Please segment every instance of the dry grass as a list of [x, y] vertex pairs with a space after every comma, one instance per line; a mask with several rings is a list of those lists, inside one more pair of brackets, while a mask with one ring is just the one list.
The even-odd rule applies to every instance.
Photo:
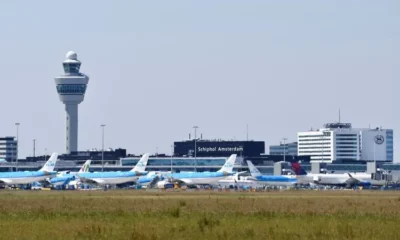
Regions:
[[323, 239], [400, 239], [400, 231], [396, 230], [400, 223], [400, 192], [334, 191], [297, 191], [261, 193], [213, 193], [167, 192], [151, 193], [143, 191], [130, 191], [86, 192], [82, 191], [68, 192], [44, 191], [40, 192], [10, 191], [1, 191], [0, 196], [0, 239], [164, 239]]

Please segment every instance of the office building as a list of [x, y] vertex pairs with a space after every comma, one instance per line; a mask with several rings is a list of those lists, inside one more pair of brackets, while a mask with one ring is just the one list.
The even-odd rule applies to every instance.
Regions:
[[324, 125], [324, 128], [304, 132], [300, 132], [297, 134], [298, 140], [298, 155], [301, 156], [310, 155], [312, 161], [325, 162], [340, 161], [347, 162], [364, 160], [365, 161], [393, 161], [393, 130], [389, 129], [375, 128], [376, 129], [364, 128], [352, 128], [351, 123], [329, 123]]
[[18, 142], [17, 142], [15, 137], [1, 137], [0, 140], [0, 159], [2, 159], [8, 162], [12, 162], [16, 161], [18, 153]]

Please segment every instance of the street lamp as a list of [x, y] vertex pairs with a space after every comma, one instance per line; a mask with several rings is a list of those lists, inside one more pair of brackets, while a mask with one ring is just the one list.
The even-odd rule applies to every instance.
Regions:
[[195, 133], [194, 143], [195, 151], [194, 153], [195, 157], [195, 172], [197, 172], [197, 128], [200, 128], [197, 126], [193, 126]]
[[33, 157], [35, 157], [36, 143], [36, 139], [33, 139]]
[[286, 159], [286, 142], [287, 138], [283, 138], [283, 148], [284, 146], [283, 153], [283, 160], [285, 163]]
[[102, 129], [102, 172], [104, 172], [104, 127], [107, 125], [103, 124], [101, 125], [100, 125]]

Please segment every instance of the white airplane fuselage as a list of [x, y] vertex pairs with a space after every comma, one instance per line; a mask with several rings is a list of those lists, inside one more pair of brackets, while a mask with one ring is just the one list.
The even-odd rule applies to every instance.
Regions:
[[198, 184], [202, 185], [203, 184], [208, 184], [212, 185], [217, 184], [217, 182], [221, 180], [226, 178], [226, 176], [221, 176], [223, 177], [214, 177], [206, 178], [208, 177], [200, 178], [182, 178], [178, 179], [188, 184], [194, 184], [194, 185]]
[[[297, 176], [299, 183], [317, 183], [323, 185], [341, 185], [346, 184], [346, 183], [350, 178], [350, 177], [347, 173], [339, 174], [314, 174], [308, 173], [310, 174]], [[358, 180], [364, 182], [368, 182], [372, 184], [370, 185], [376, 185], [381, 186], [385, 184], [385, 181], [372, 180], [371, 178], [371, 174], [361, 173], [351, 173], [352, 177]]]
[[102, 185], [111, 184], [120, 184], [129, 182], [133, 182], [137, 181], [138, 177], [117, 177], [113, 178], [94, 178], [90, 179]]
[[5, 184], [7, 185], [22, 184], [29, 184], [34, 182], [43, 181], [52, 176], [53, 176], [57, 175], [55, 174], [56, 173], [47, 175], [43, 174], [27, 174], [26, 176], [4, 177], [5, 178], [0, 177], [1, 181]]

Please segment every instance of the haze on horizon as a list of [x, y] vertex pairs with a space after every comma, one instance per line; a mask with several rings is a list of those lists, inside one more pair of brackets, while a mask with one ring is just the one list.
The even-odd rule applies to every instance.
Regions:
[[2, 114], [0, 120], [0, 136], [16, 136], [15, 122], [20, 122], [20, 136], [19, 157], [32, 156], [32, 140], [37, 139], [36, 154], [65, 151], [65, 110], [57, 95], [54, 77], [63, 73], [62, 64], [68, 51], [74, 50], [82, 62], [81, 72], [91, 76], [84, 102], [79, 105], [79, 137], [78, 144], [80, 149], [101, 148], [101, 124], [105, 124], [105, 147], [127, 148], [128, 152], [138, 154], [149, 152], [170, 153], [173, 141], [187, 139], [194, 125], [199, 126], [198, 133], [203, 133], [203, 138], [246, 139], [246, 124], [249, 124], [249, 139], [265, 140], [267, 152], [269, 145], [279, 143], [283, 137], [295, 142], [297, 132], [320, 127], [327, 122], [337, 121], [339, 107], [343, 122], [351, 122], [354, 127], [373, 127], [394, 128], [395, 159], [399, 159], [399, 112], [394, 107], [400, 96], [394, 92], [399, 88], [400, 48], [400, 3], [396, 1], [275, 1], [259, 0], [243, 1], [237, 0], [205, 1], [76, 1], [58, 2], [48, 0], [28, 2], [4, 1], [0, 3], [2, 90]]

